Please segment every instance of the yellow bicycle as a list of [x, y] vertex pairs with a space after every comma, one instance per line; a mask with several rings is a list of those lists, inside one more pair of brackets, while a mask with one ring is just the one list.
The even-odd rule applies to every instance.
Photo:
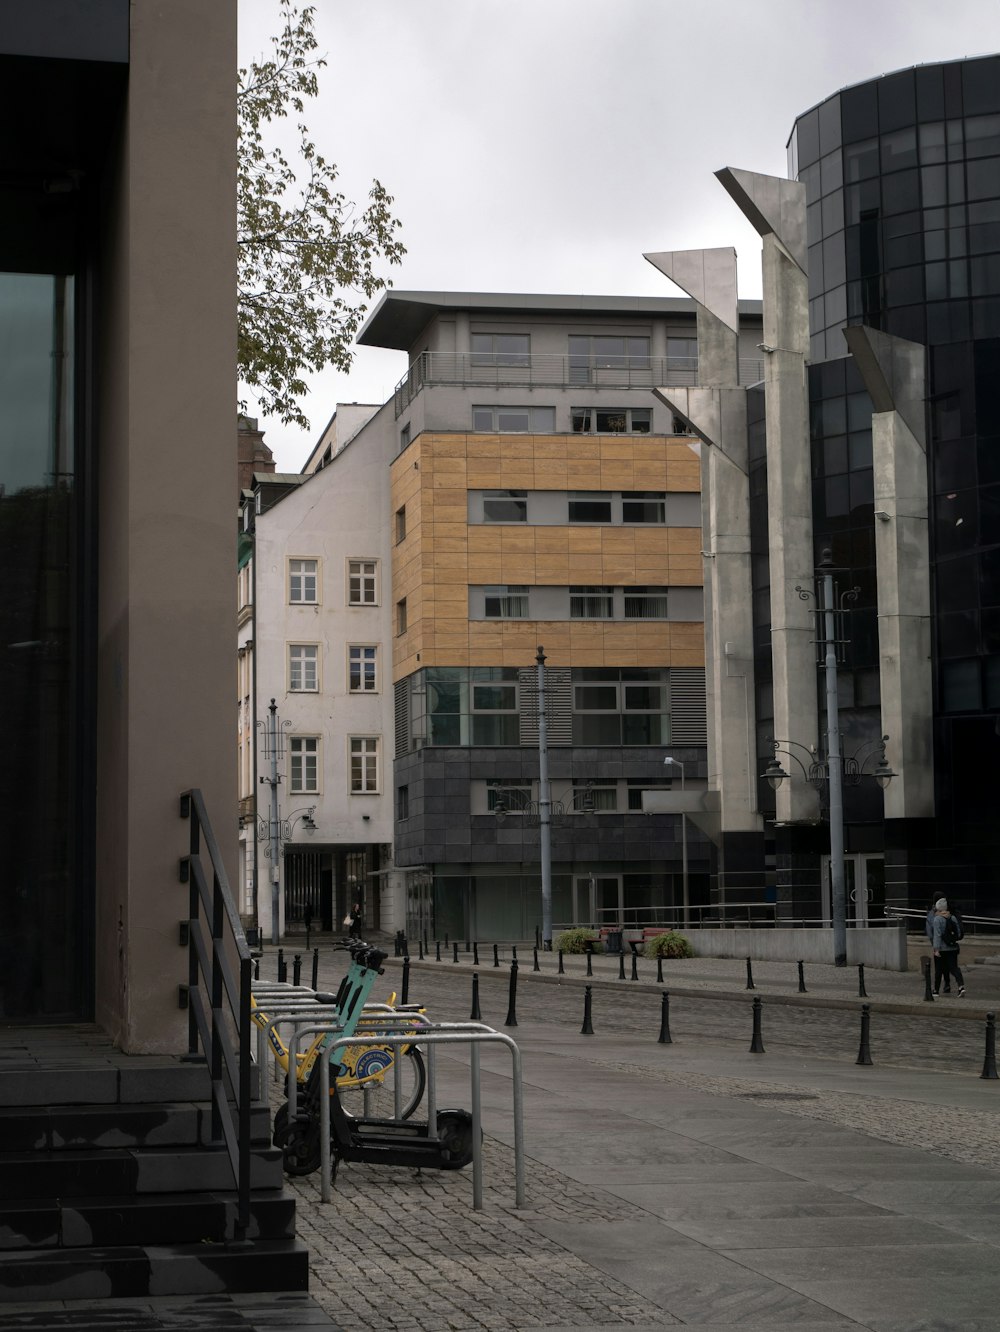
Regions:
[[[362, 1014], [354, 1034], [362, 1034], [371, 1029], [372, 1045], [343, 1047], [339, 1052], [338, 1061], [342, 1071], [336, 1076], [336, 1092], [346, 1113], [355, 1118], [394, 1119], [396, 1102], [395, 1079], [400, 1080], [400, 1118], [409, 1119], [419, 1105], [426, 1089], [426, 1071], [422, 1055], [416, 1045], [398, 1046], [378, 1041], [379, 1027], [385, 1028], [385, 1014]], [[289, 1048], [263, 1008], [251, 996], [251, 1019], [257, 1027], [265, 1031], [275, 1059], [287, 1075], [289, 1063]], [[314, 1036], [307, 1049], [297, 1053], [296, 1079], [300, 1087], [304, 1085], [321, 1050], [329, 1041], [326, 1033]], [[422, 1010], [414, 1008], [394, 1009], [395, 995], [391, 995], [388, 1008], [411, 1022], [414, 1028], [420, 1026]], [[398, 1032], [399, 1028], [394, 1024], [392, 1030]]]

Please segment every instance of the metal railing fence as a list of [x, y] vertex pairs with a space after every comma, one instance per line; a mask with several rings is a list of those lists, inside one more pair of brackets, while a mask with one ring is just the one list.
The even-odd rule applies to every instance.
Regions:
[[196, 1055], [200, 1041], [210, 1076], [212, 1096], [211, 1137], [225, 1144], [237, 1189], [236, 1237], [241, 1240], [247, 1234], [250, 1218], [251, 1152], [251, 1017], [252, 959], [200, 789], [191, 789], [180, 796], [180, 815], [190, 822], [189, 852], [180, 859], [180, 881], [189, 885], [189, 917], [181, 923], [181, 944], [188, 946], [188, 983], [180, 987], [179, 1001], [189, 1014], [189, 1054]]

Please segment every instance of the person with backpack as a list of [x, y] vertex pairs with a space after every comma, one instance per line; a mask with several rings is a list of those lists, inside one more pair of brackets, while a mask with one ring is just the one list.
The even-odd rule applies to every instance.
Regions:
[[932, 925], [932, 943], [935, 960], [940, 959], [941, 975], [946, 994], [950, 988], [950, 980], [954, 976], [958, 998], [965, 996], [964, 978], [958, 964], [961, 937], [963, 933], [960, 920], [956, 914], [949, 911], [947, 899], [941, 898], [935, 902], [935, 912]]

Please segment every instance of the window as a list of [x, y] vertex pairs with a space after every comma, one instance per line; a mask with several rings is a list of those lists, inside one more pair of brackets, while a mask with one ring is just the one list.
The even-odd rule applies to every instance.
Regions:
[[405, 505], [396, 511], [395, 516], [395, 538], [397, 544], [401, 543], [406, 537], [406, 512]]
[[352, 794], [368, 794], [377, 793], [379, 789], [379, 738], [372, 736], [353, 736], [349, 738], [350, 752], [350, 790]]
[[652, 619], [667, 619], [668, 603], [667, 587], [663, 586], [637, 586], [624, 589], [624, 611], [625, 619], [647, 620]]
[[315, 793], [319, 792], [318, 770], [319, 737], [291, 736], [289, 740], [290, 766], [290, 792], [294, 794], [307, 793]]
[[568, 519], [570, 523], [610, 523], [612, 519], [612, 502], [610, 492], [570, 492], [568, 499]]
[[696, 338], [691, 338], [674, 336], [667, 339], [667, 370], [689, 372], [693, 375], [697, 373], [698, 365], [698, 344]]
[[521, 585], [498, 585], [484, 587], [484, 614], [486, 618], [515, 619], [529, 618], [529, 587]]
[[574, 408], [571, 415], [572, 421], [572, 430], [577, 433], [650, 433], [652, 424], [652, 411], [648, 408], [626, 408], [608, 409]]
[[572, 812], [587, 814], [616, 812], [618, 807], [617, 781], [597, 781], [574, 779], [573, 783]]
[[518, 709], [517, 684], [513, 682], [491, 681], [482, 683], [473, 681], [471, 686], [472, 704], [472, 744], [492, 746], [503, 745], [517, 745], [520, 740]]
[[378, 650], [376, 646], [359, 646], [351, 645], [349, 649], [349, 692], [377, 692], [378, 687], [377, 672], [377, 654]]
[[506, 333], [472, 333], [471, 338], [471, 362], [473, 366], [505, 367], [514, 366], [527, 368], [530, 364], [530, 338], [528, 334]]
[[628, 382], [629, 376], [628, 372], [638, 370], [648, 371], [650, 367], [650, 341], [649, 337], [589, 335], [569, 335], [569, 383], [586, 383], [596, 379], [615, 378], [599, 372], [624, 372], [619, 382]]
[[666, 495], [661, 492], [622, 492], [622, 519], [624, 524], [637, 524], [648, 523], [663, 525], [666, 520]]
[[483, 522], [527, 522], [527, 492], [523, 490], [488, 490], [483, 492]]
[[493, 814], [522, 814], [530, 810], [532, 799], [532, 787], [530, 782], [506, 781], [499, 779], [489, 779], [486, 783], [486, 802], [487, 812]]
[[397, 636], [407, 633], [407, 602], [406, 598], [402, 598], [396, 604], [396, 632]]
[[402, 785], [397, 790], [397, 820], [402, 821], [409, 818], [409, 790], [408, 785]]
[[411, 441], [411, 425], [409, 422], [401, 427], [399, 435], [399, 451], [402, 452], [408, 447]]
[[348, 560], [348, 604], [352, 606], [373, 606], [378, 604], [378, 560]]
[[318, 559], [290, 559], [289, 564], [289, 603], [294, 604], [316, 604], [318, 600]]
[[552, 433], [555, 429], [555, 408], [551, 406], [473, 406], [473, 430], [500, 433]]
[[640, 746], [668, 744], [670, 739], [668, 670], [664, 668], [579, 668], [573, 672], [573, 743], [577, 745], [629, 745]]
[[319, 647], [314, 644], [289, 644], [288, 687], [290, 692], [316, 692], [318, 688], [318, 667]]
[[613, 619], [613, 588], [597, 586], [579, 586], [570, 588], [570, 618], [575, 619]]

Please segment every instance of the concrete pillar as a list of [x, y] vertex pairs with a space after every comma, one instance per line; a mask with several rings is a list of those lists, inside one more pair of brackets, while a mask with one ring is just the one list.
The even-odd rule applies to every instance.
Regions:
[[[801, 597], [799, 590], [813, 591], [815, 561], [812, 524], [809, 423], [806, 363], [809, 343], [805, 216], [805, 187], [798, 182], [726, 168], [716, 175], [762, 237], [765, 382], [765, 418], [767, 445], [771, 631], [775, 738], [809, 747], [818, 744], [814, 599]], [[789, 768], [792, 780], [783, 782], [776, 793], [776, 822], [814, 822], [819, 816], [819, 795], [792, 764]]]
[[[756, 747], [752, 659], [753, 653], [746, 411], [746, 392], [738, 386], [738, 324], [735, 250], [725, 249], [647, 254], [646, 258], [694, 299], [697, 305], [699, 360], [699, 388], [655, 389], [656, 395], [689, 424], [702, 441], [702, 486], [709, 789], [719, 793], [720, 841], [732, 833], [758, 832], [762, 826], [756, 807]], [[724, 899], [727, 886], [724, 873], [719, 876], [719, 896]]]
[[889, 737], [886, 756], [897, 775], [885, 790], [885, 819], [929, 818], [934, 816], [933, 709], [928, 496], [924, 404], [927, 393], [924, 347], [860, 325], [844, 330], [847, 341], [873, 402], [873, 437], [875, 534], [882, 729]]

